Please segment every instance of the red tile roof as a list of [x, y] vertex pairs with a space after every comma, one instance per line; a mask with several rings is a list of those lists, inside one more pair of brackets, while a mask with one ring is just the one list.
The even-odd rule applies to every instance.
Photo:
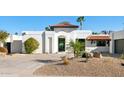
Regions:
[[110, 36], [106, 35], [91, 35], [86, 38], [88, 40], [111, 40]]
[[64, 24], [59, 24], [51, 25], [51, 27], [72, 27], [79, 28], [77, 27], [79, 26], [68, 23], [62, 23]]

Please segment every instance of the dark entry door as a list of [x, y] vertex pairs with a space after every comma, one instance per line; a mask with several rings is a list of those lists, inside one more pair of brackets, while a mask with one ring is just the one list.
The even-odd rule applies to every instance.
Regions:
[[12, 43], [8, 42], [7, 41], [6, 46], [8, 50], [8, 53], [11, 53], [11, 44]]
[[58, 38], [58, 51], [60, 52], [65, 51], [65, 38]]

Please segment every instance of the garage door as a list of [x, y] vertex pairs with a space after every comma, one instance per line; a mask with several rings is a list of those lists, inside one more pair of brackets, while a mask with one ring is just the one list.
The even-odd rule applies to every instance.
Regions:
[[120, 39], [122, 40], [115, 40], [115, 53], [121, 53], [119, 54], [124, 53], [124, 39]]
[[20, 40], [14, 40], [12, 44], [12, 53], [21, 53], [22, 51], [22, 41]]

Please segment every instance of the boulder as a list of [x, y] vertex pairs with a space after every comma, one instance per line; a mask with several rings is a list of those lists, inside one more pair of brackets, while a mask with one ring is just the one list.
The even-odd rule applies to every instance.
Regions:
[[98, 58], [102, 58], [102, 54], [99, 52], [94, 52], [93, 55], [93, 57]]

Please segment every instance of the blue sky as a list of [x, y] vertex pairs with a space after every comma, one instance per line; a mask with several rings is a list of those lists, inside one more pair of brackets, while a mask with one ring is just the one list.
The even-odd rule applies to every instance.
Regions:
[[[44, 30], [45, 27], [49, 25], [56, 24], [63, 21], [68, 21], [73, 24], [79, 25], [80, 24], [76, 22], [77, 16], [0, 16], [0, 28], [1, 30], [5, 30], [10, 33], [14, 34], [15, 32], [22, 33], [20, 32], [27, 30], [25, 31], [30, 30], [39, 31]], [[83, 29], [95, 31], [93, 32], [99, 32], [103, 30], [109, 30], [116, 31], [124, 29], [124, 16], [85, 16], [85, 20], [86, 19], [84, 23], [83, 24]]]

